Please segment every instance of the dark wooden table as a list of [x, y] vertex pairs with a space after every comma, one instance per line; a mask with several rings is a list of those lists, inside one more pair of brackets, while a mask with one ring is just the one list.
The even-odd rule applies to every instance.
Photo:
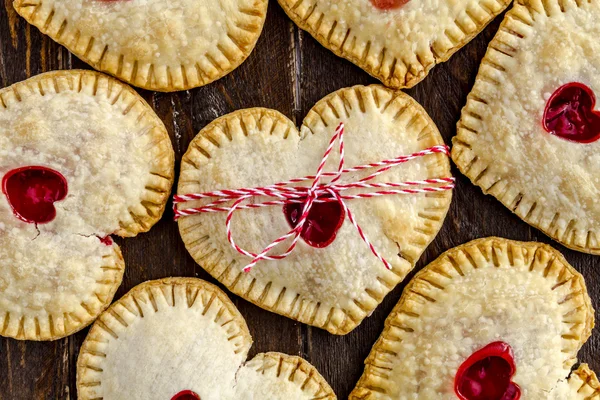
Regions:
[[[215, 118], [238, 109], [257, 106], [273, 108], [285, 114], [299, 125], [314, 103], [330, 92], [350, 85], [376, 83], [374, 79], [357, 67], [320, 46], [311, 36], [300, 30], [288, 19], [275, 1], [271, 0], [264, 30], [253, 53], [242, 66], [227, 76], [205, 87], [173, 94], [140, 91], [167, 125], [178, 161], [198, 131]], [[384, 320], [400, 296], [403, 285], [399, 285], [385, 300], [356, 330], [345, 336], [336, 336], [263, 310], [235, 296], [230, 296], [246, 319], [254, 340], [251, 355], [266, 351], [279, 351], [304, 357], [316, 366], [332, 386], [340, 399], [346, 399], [363, 371], [363, 362], [382, 329]], [[553, 242], [542, 233], [524, 223], [492, 197], [484, 195], [454, 168], [458, 183], [451, 208], [442, 230], [421, 258], [416, 270], [434, 259], [445, 250], [473, 239], [493, 235], [520, 240], [536, 240], [553, 244], [584, 275], [595, 307], [600, 307], [600, 258], [571, 251]], [[76, 399], [76, 361], [79, 349], [87, 333], [87, 329], [60, 341], [39, 343], [0, 338], [0, 400]], [[434, 68], [426, 80], [407, 92], [426, 108], [449, 145], [468, 93], [473, 84], [479, 63], [502, 18], [500, 16], [479, 36], [445, 63]], [[0, 88], [45, 71], [89, 67], [17, 16], [12, 7], [12, 0], [4, 0], [0, 7]], [[170, 211], [150, 232], [131, 239], [117, 239], [126, 260], [125, 276], [116, 298], [143, 281], [170, 276], [193, 276], [216, 282], [187, 254]], [[600, 333], [596, 332], [580, 353], [580, 358], [600, 373]]]

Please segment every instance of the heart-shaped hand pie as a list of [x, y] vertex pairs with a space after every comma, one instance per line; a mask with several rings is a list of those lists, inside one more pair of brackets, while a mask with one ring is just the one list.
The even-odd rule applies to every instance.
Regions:
[[564, 258], [559, 252], [544, 244], [517, 242], [499, 238], [487, 238], [474, 241], [450, 250], [419, 272], [406, 287], [400, 300], [386, 321], [384, 331], [365, 362], [365, 371], [349, 400], [435, 399], [444, 400], [511, 400], [526, 399], [569, 400], [588, 400], [600, 398], [600, 385], [594, 373], [584, 364], [571, 372], [579, 350], [590, 335], [594, 324], [594, 314], [583, 278]]
[[207, 84], [227, 74], [239, 66], [251, 53], [261, 32], [266, 16], [268, 1], [264, 0], [168, 0], [147, 0], [143, 1], [121, 0], [14, 0], [14, 8], [22, 17], [96, 69], [113, 75], [136, 86], [152, 90], [165, 91], [183, 90]]
[[325, 47], [354, 63], [389, 87], [398, 88], [412, 87], [421, 81], [436, 64], [448, 60], [453, 54], [477, 35], [491, 21], [511, 3], [507, 0], [465, 0], [461, 1], [403, 0], [279, 0], [280, 5], [299, 27], [307, 31]]
[[0, 334], [18, 339], [49, 340], [66, 336], [88, 325], [109, 304], [122, 279], [124, 263], [118, 246], [110, 239], [110, 235], [131, 236], [148, 230], [161, 216], [172, 184], [174, 156], [170, 141], [163, 124], [146, 102], [129, 87], [114, 79], [95, 72], [63, 71], [40, 75], [0, 91], [0, 177], [3, 183], [0, 198]]
[[79, 400], [101, 399], [106, 400], [152, 399], [161, 400], [249, 400], [258, 399], [281, 400], [336, 400], [334, 393], [316, 369], [303, 359], [278, 353], [259, 354], [249, 362], [245, 362], [252, 340], [245, 321], [234, 305], [223, 292], [213, 285], [195, 278], [169, 278], [138, 285], [101, 315], [90, 331], [81, 349], [77, 365], [77, 387]]
[[[266, 309], [338, 334], [345, 334], [357, 326], [408, 273], [441, 227], [451, 200], [450, 190], [345, 200], [349, 212], [341, 212], [338, 202], [315, 202], [304, 228], [302, 238], [288, 257], [277, 261], [261, 261], [249, 273], [242, 270], [252, 260], [234, 250], [228, 240], [227, 213], [218, 212], [187, 216], [179, 219], [180, 232], [189, 252], [199, 264], [233, 292]], [[178, 190], [179, 195], [221, 190], [265, 186], [314, 174], [340, 121], [345, 124], [345, 165], [350, 168], [414, 153], [444, 143], [436, 127], [422, 108], [406, 94], [375, 85], [342, 89], [322, 99], [309, 113], [299, 131], [289, 119], [275, 111], [257, 108], [238, 111], [217, 119], [202, 130], [192, 142], [183, 158]], [[258, 253], [271, 241], [290, 230], [302, 213], [302, 206], [277, 206], [239, 210], [232, 215], [230, 231], [237, 246]], [[368, 183], [416, 181], [451, 176], [446, 154], [436, 153], [415, 158], [386, 171]], [[345, 174], [337, 183], [357, 182], [374, 171], [362, 170]], [[339, 165], [339, 154], [330, 153], [324, 170], [329, 172]], [[200, 200], [177, 205], [179, 210], [208, 204]], [[374, 255], [370, 245], [391, 265], [391, 271]], [[278, 245], [271, 254], [278, 254], [287, 248], [289, 242]], [[365, 193], [362, 188], [342, 192], [349, 196]], [[360, 228], [359, 233], [351, 220], [351, 215]], [[370, 241], [366, 245], [362, 234]]]
[[494, 196], [525, 221], [571, 249], [600, 255], [600, 156], [600, 142], [596, 140], [600, 134], [600, 115], [594, 110], [596, 93], [600, 93], [600, 44], [597, 39], [600, 34], [600, 4], [596, 2], [583, 2], [551, 0], [541, 3], [536, 0], [530, 0], [515, 5], [507, 14], [483, 61], [475, 84], [458, 125], [458, 134], [453, 140], [452, 157], [461, 171], [485, 192]]

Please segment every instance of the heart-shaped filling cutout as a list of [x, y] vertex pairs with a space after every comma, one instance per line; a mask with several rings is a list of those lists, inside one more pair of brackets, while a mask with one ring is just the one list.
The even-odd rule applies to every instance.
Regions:
[[185, 390], [180, 392], [173, 396], [171, 400], [201, 400], [200, 396], [194, 392], [190, 390]]
[[409, 2], [411, 0], [370, 0], [371, 4], [376, 8], [380, 9], [381, 10], [387, 10], [396, 9], [401, 7]]
[[587, 86], [581, 83], [573, 82], [562, 86], [554, 92], [548, 101], [545, 110], [543, 120], [544, 129], [548, 132], [564, 139], [580, 143], [590, 143], [596, 141], [600, 136], [600, 112], [595, 111], [596, 98], [594, 92]]
[[9, 171], [4, 177], [2, 183], [2, 189], [16, 216], [20, 219], [28, 223], [42, 224], [52, 221], [56, 215], [55, 202], [62, 200], [66, 197], [68, 190], [67, 182], [64, 176], [58, 172], [49, 168], [38, 166], [28, 166]]
[[[306, 221], [301, 233], [302, 239], [308, 244], [313, 247], [322, 248], [326, 247], [334, 241], [337, 233], [344, 221], [345, 217], [345, 212], [341, 204], [337, 201], [333, 200], [331, 195], [325, 195], [318, 198], [320, 200], [332, 199], [331, 201], [317, 202], [313, 202]], [[283, 206], [283, 211], [289, 224], [292, 228], [296, 227], [302, 215], [304, 203], [288, 203]]]
[[455, 378], [455, 391], [458, 397], [462, 400], [518, 400], [521, 394], [519, 386], [510, 380], [516, 371], [512, 348], [507, 343], [499, 341], [491, 343], [471, 355], [459, 368]]

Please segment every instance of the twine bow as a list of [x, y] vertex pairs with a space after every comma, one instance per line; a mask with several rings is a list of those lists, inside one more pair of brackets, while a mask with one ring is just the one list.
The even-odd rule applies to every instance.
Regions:
[[[263, 187], [247, 188], [231, 190], [220, 190], [204, 193], [175, 195], [173, 203], [175, 219], [200, 213], [227, 212], [226, 222], [227, 238], [232, 247], [238, 252], [253, 259], [243, 270], [248, 273], [260, 260], [282, 260], [293, 252], [300, 238], [313, 204], [323, 202], [338, 202], [347, 216], [371, 251], [387, 268], [391, 270], [391, 264], [381, 256], [370, 242], [345, 203], [345, 200], [362, 199], [390, 195], [426, 193], [447, 191], [454, 188], [454, 178], [437, 178], [396, 183], [388, 182], [367, 182], [394, 167], [417, 158], [438, 153], [449, 155], [449, 148], [444, 145], [434, 146], [412, 154], [344, 169], [344, 124], [340, 123], [329, 143], [315, 175], [297, 178]], [[298, 203], [304, 204], [301, 216], [295, 227], [269, 244], [259, 253], [253, 253], [238, 246], [233, 238], [231, 227], [231, 221], [235, 211], [289, 204]], [[337, 141], [340, 159], [336, 172], [323, 172], [326, 162]], [[375, 168], [378, 170], [355, 182], [345, 183], [337, 183], [344, 174]], [[194, 208], [178, 209], [177, 204], [198, 200], [217, 198], [209, 204]], [[289, 238], [293, 238], [287, 250], [280, 254], [268, 255], [272, 249]], [[342, 194], [348, 189], [377, 189], [371, 192], [352, 194]], [[247, 203], [246, 201], [258, 196], [274, 199], [258, 203]], [[292, 186], [293, 184], [312, 181], [311, 186]], [[322, 179], [332, 177], [328, 183], [321, 183]], [[230, 207], [221, 205], [233, 201]]]

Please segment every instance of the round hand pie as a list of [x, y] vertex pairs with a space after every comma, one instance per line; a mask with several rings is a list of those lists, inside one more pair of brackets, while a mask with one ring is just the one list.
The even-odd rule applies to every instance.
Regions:
[[487, 238], [474, 241], [450, 250], [419, 272], [407, 286], [399, 302], [386, 321], [384, 331], [365, 362], [365, 372], [350, 396], [351, 400], [417, 399], [480, 400], [516, 400], [521, 399], [588, 400], [600, 398], [600, 385], [594, 373], [584, 364], [571, 372], [579, 350], [590, 334], [594, 324], [594, 313], [582, 276], [570, 266], [561, 254], [549, 246], [538, 243], [516, 242], [498, 238]]
[[66, 336], [88, 325], [110, 302], [122, 279], [124, 265], [119, 248], [109, 235], [132, 236], [149, 229], [161, 217], [172, 184], [174, 156], [170, 141], [163, 124], [150, 107], [130, 88], [115, 79], [95, 72], [63, 71], [40, 75], [0, 91], [0, 178], [3, 182], [0, 197], [0, 334], [18, 339], [49, 340]]
[[507, 14], [483, 61], [475, 84], [458, 125], [458, 134], [454, 139], [453, 158], [460, 170], [487, 193], [494, 196], [525, 221], [566, 246], [579, 251], [600, 255], [600, 141], [600, 115], [595, 101], [600, 92], [600, 44], [597, 39], [600, 34], [600, 3], [550, 0], [542, 2], [532, 0], [517, 4]]
[[325, 380], [312, 365], [300, 358], [277, 353], [260, 354], [244, 364], [252, 342], [245, 320], [225, 294], [215, 286], [196, 278], [169, 278], [138, 285], [101, 315], [93, 326], [81, 349], [77, 364], [77, 382], [78, 398], [82, 400], [102, 399], [106, 400], [153, 399], [176, 400], [312, 400], [316, 399], [335, 400], [335, 395]]
[[[450, 204], [450, 190], [346, 200], [348, 211], [336, 201], [315, 202], [300, 240], [289, 257], [275, 261], [261, 260], [249, 273], [242, 270], [252, 259], [236, 251], [227, 240], [226, 212], [206, 213], [179, 218], [179, 228], [188, 251], [201, 266], [236, 294], [266, 309], [338, 334], [345, 334], [357, 326], [408, 273], [440, 228]], [[192, 142], [183, 159], [178, 189], [179, 195], [229, 189], [257, 187], [314, 174], [340, 121], [345, 124], [345, 161], [348, 168], [414, 153], [444, 143], [436, 127], [423, 109], [406, 94], [375, 85], [342, 89], [322, 99], [309, 113], [299, 131], [289, 119], [276, 111], [256, 108], [238, 111], [217, 119], [202, 130]], [[261, 208], [237, 210], [232, 216], [230, 231], [237, 245], [252, 252], [259, 252], [273, 240], [297, 225], [302, 212], [302, 204], [291, 203]], [[413, 159], [386, 171], [370, 182], [398, 182], [450, 177], [448, 157], [441, 152]], [[371, 244], [390, 265], [390, 270], [375, 256], [351, 221], [349, 211]], [[356, 182], [373, 170], [344, 173], [339, 183]], [[328, 173], [338, 167], [340, 156], [332, 151], [325, 166]], [[180, 210], [207, 204], [197, 199], [177, 206]], [[277, 246], [270, 254], [282, 254], [290, 241]], [[362, 193], [360, 188], [342, 192], [347, 195]]]
[[136, 86], [152, 90], [165, 91], [182, 90], [204, 85], [224, 76], [236, 68], [247, 58], [254, 47], [262, 30], [267, 10], [268, 0], [168, 0], [14, 0], [14, 7], [22, 17], [96, 69], [109, 73]]
[[510, 4], [510, 0], [342, 0], [279, 0], [280, 5], [297, 25], [308, 32], [324, 46], [357, 65], [386, 85], [395, 88], [412, 87], [421, 81], [436, 64], [448, 60], [453, 54], [477, 35], [490, 21]]

